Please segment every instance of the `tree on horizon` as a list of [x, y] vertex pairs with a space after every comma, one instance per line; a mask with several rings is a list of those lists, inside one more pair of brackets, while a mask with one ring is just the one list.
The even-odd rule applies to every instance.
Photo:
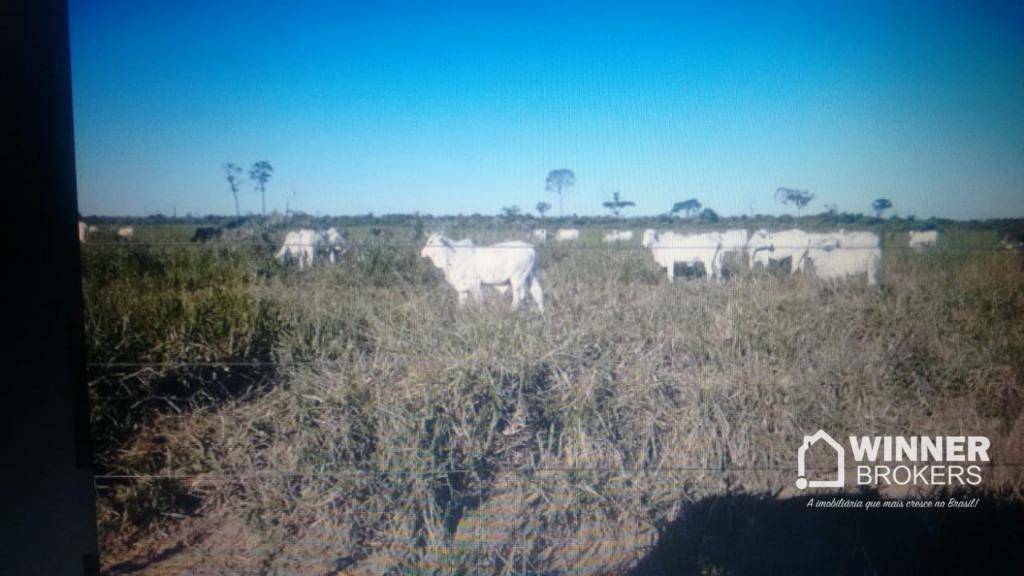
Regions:
[[874, 210], [876, 217], [881, 218], [886, 210], [892, 209], [893, 204], [889, 199], [885, 198], [878, 198], [872, 202], [872, 209]]
[[249, 174], [250, 179], [254, 182], [256, 189], [261, 193], [261, 215], [266, 216], [265, 195], [265, 190], [266, 186], [273, 174], [273, 168], [269, 162], [262, 160], [254, 163], [250, 169]]
[[564, 168], [549, 171], [546, 180], [545, 187], [546, 191], [558, 194], [559, 210], [559, 217], [564, 216], [563, 207], [563, 195], [566, 189], [573, 187], [575, 183], [575, 173], [570, 169]]
[[807, 190], [803, 190], [785, 187], [778, 187], [775, 192], [775, 198], [784, 205], [791, 204], [796, 205], [799, 215], [803, 208], [807, 206], [817, 195]]
[[618, 217], [623, 209], [629, 207], [635, 207], [635, 202], [620, 199], [620, 191], [616, 190], [613, 194], [613, 200], [604, 202], [602, 205], [613, 213], [614, 216]]
[[720, 218], [716, 211], [708, 207], [703, 209], [699, 215], [699, 218], [704, 221], [710, 223], [717, 223]]
[[543, 201], [536, 203], [535, 209], [543, 220], [544, 216], [545, 218], [545, 213], [551, 209], [551, 204]]
[[691, 217], [700, 211], [702, 205], [696, 198], [692, 198], [685, 201], [675, 203], [670, 211], [674, 216], [680, 212], [684, 212], [687, 217]]
[[521, 215], [521, 209], [517, 206], [513, 205], [509, 205], [501, 208], [502, 216], [507, 220], [513, 220], [517, 217]]
[[238, 197], [239, 185], [239, 181], [243, 173], [242, 168], [233, 163], [230, 162], [223, 165], [223, 166], [228, 184], [233, 196], [236, 214], [236, 217], [240, 217], [240, 209]]

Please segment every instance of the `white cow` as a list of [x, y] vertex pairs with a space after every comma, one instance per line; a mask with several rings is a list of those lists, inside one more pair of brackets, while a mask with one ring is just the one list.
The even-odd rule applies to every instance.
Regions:
[[336, 263], [338, 258], [347, 250], [346, 242], [343, 236], [338, 232], [336, 228], [332, 227], [321, 233], [321, 235], [318, 247], [326, 254], [328, 261], [332, 265]]
[[88, 236], [88, 228], [85, 222], [79, 221], [77, 227], [78, 232], [78, 236], [80, 243], [86, 243]]
[[291, 231], [286, 234], [283, 245], [274, 257], [283, 262], [291, 259], [298, 260], [299, 269], [303, 270], [306, 266], [314, 267], [316, 252], [322, 241], [322, 235], [312, 230], [306, 229], [302, 229], [295, 231]]
[[722, 235], [715, 232], [690, 235], [682, 235], [671, 232], [660, 234], [652, 228], [644, 231], [642, 238], [642, 246], [651, 250], [655, 260], [660, 266], [667, 268], [669, 281], [674, 282], [675, 275], [674, 270], [675, 264], [679, 263], [689, 266], [694, 266], [699, 263], [703, 264], [707, 280], [721, 277], [720, 263], [721, 259]]
[[937, 245], [938, 237], [938, 230], [930, 230], [926, 231], [909, 231], [909, 247], [916, 250], [921, 250], [927, 247], [934, 247]]
[[579, 229], [559, 229], [556, 233], [555, 239], [559, 242], [572, 241], [577, 241], [579, 238]]
[[801, 270], [805, 267], [807, 261], [813, 263], [815, 274], [820, 278], [827, 280], [838, 280], [865, 272], [869, 286], [877, 283], [877, 268], [881, 258], [880, 241], [878, 235], [868, 232], [848, 232], [841, 230], [817, 241], [810, 247], [800, 265]]
[[604, 236], [603, 241], [606, 243], [614, 243], [632, 241], [634, 236], [633, 231], [628, 231], [612, 230], [611, 232]]
[[543, 229], [534, 229], [531, 233], [532, 238], [539, 243], [545, 243], [547, 239], [547, 234], [548, 236], [547, 230]]
[[752, 234], [747, 244], [749, 263], [752, 270], [758, 262], [767, 268], [772, 261], [781, 262], [790, 258], [790, 273], [795, 274], [812, 245], [827, 242], [827, 235], [810, 233], [795, 229], [777, 232], [770, 232], [765, 229], [759, 229]]
[[122, 227], [117, 229], [116, 235], [119, 240], [128, 241], [132, 239], [134, 235], [134, 231], [133, 227]]
[[535, 248], [528, 243], [519, 241], [504, 242], [488, 246], [475, 246], [471, 240], [452, 241], [442, 234], [436, 233], [430, 235], [420, 254], [444, 272], [445, 279], [457, 292], [460, 305], [464, 303], [471, 294], [476, 301], [482, 301], [482, 287], [493, 286], [503, 292], [506, 287], [512, 287], [512, 307], [516, 308], [526, 296], [527, 287], [539, 311], [543, 311], [543, 293], [537, 277]]

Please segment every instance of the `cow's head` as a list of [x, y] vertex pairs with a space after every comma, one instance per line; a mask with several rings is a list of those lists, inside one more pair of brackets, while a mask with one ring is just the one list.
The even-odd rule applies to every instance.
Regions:
[[330, 245], [334, 245], [339, 244], [344, 242], [344, 237], [336, 228], [332, 227], [323, 232], [323, 238], [326, 243]]
[[444, 269], [448, 263], [454, 250], [450, 240], [441, 233], [432, 233], [428, 237], [425, 245], [420, 252], [421, 257], [428, 258], [436, 267]]
[[641, 245], [645, 248], [649, 248], [653, 246], [658, 240], [658, 236], [657, 232], [653, 229], [646, 229], [643, 234]]

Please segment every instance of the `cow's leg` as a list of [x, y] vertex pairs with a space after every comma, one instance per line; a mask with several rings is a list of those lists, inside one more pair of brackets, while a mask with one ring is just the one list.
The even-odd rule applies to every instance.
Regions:
[[521, 301], [525, 296], [525, 286], [522, 281], [516, 282], [510, 282], [512, 295], [512, 308], [515, 309], [519, 307]]
[[668, 279], [670, 283], [674, 283], [675, 277], [675, 262], [670, 262], [667, 267]]
[[470, 289], [470, 292], [477, 303], [483, 303], [483, 296], [482, 287], [478, 284]]
[[794, 275], [798, 272], [803, 271], [805, 267], [805, 260], [807, 256], [806, 252], [798, 254], [794, 253], [790, 255], [790, 274]]
[[530, 286], [529, 291], [540, 312], [543, 312], [544, 307], [543, 300], [543, 292], [539, 282], [535, 275], [531, 275], [530, 280]]
[[458, 302], [459, 306], [463, 306], [466, 302], [468, 298], [469, 294], [467, 291], [460, 291], [457, 293], [458, 297]]

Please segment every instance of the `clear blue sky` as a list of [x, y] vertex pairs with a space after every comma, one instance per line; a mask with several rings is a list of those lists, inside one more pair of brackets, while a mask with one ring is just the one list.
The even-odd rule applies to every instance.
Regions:
[[[771, 196], [778, 185], [809, 189], [818, 195], [809, 212], [834, 202], [841, 211], [868, 212], [871, 199], [888, 196], [902, 215], [957, 217], [1024, 216], [1024, 2], [813, 2], [776, 4], [706, 2], [687, 6], [558, 2], [558, 7], [521, 2], [391, 3], [151, 2], [70, 2], [77, 167], [81, 210], [84, 214], [233, 213], [233, 205], [220, 165], [267, 159], [277, 170], [268, 190], [268, 208], [282, 209], [294, 189], [290, 207], [317, 214], [494, 212], [512, 203], [530, 211], [539, 200], [558, 203], [543, 187], [548, 169], [573, 168], [578, 184], [566, 198], [566, 213], [594, 214], [615, 188], [637, 203], [636, 214], [664, 213], [675, 201], [694, 197], [723, 214], [784, 212]], [[258, 212], [259, 197], [247, 180], [241, 192], [243, 211]]]

